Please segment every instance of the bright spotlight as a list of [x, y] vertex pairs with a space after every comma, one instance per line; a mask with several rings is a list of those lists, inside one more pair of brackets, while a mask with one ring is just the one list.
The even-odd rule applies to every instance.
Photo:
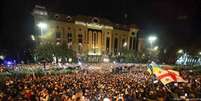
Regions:
[[157, 40], [157, 37], [155, 36], [150, 36], [149, 35], [148, 40], [151, 45], [151, 50], [152, 48], [152, 46], [153, 42]]
[[177, 53], [183, 53], [183, 50], [181, 49], [177, 51], [179, 52]]
[[153, 42], [158, 39], [157, 38], [156, 36], [151, 36], [148, 38], [149, 42], [153, 43], [151, 42]]
[[201, 55], [201, 52], [199, 52], [199, 55]]
[[46, 29], [47, 28], [47, 24], [43, 22], [41, 22], [37, 24], [38, 27], [42, 29]]
[[41, 22], [36, 25], [40, 28], [41, 32], [41, 36], [43, 34], [43, 30], [47, 28], [47, 24], [43, 22]]

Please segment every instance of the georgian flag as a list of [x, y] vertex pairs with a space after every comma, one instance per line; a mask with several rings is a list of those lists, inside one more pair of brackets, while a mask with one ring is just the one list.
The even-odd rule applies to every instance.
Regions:
[[172, 70], [165, 70], [161, 69], [157, 72], [154, 72], [154, 73], [156, 76], [158, 80], [159, 80], [165, 85], [172, 82], [188, 82], [184, 80], [179, 74], [179, 72]]
[[186, 81], [180, 76], [178, 71], [172, 70], [167, 70], [160, 68], [160, 66], [153, 62], [151, 64], [147, 66], [148, 70], [148, 71], [150, 74], [154, 74], [158, 80], [159, 80], [165, 85], [172, 82], [188, 82]]

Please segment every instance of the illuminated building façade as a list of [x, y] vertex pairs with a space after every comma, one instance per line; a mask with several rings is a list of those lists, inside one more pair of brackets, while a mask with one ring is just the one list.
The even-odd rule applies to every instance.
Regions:
[[72, 48], [77, 54], [82, 55], [94, 55], [98, 56], [105, 55], [117, 55], [119, 51], [123, 50], [121, 49], [126, 49], [138, 51], [138, 52], [143, 50], [144, 46], [144, 42], [143, 37], [139, 34], [140, 30], [136, 25], [124, 25], [113, 23], [109, 20], [108, 19], [88, 16], [79, 16], [81, 15], [73, 16], [69, 16], [67, 15], [50, 12], [47, 11], [45, 7], [39, 6], [37, 4], [33, 10], [32, 14], [34, 17], [35, 23], [36, 25], [42, 22], [46, 24], [47, 24], [47, 28], [41, 29], [40, 28], [36, 26], [36, 28], [40, 33], [40, 37], [42, 42], [50, 42], [58, 45], [61, 44], [65, 44], [67, 48]]

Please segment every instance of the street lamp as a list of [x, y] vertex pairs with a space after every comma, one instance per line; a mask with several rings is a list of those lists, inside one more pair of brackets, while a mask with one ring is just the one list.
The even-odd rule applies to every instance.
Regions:
[[199, 55], [201, 55], [201, 51], [200, 50]]
[[149, 41], [151, 45], [151, 50], [152, 48], [153, 42], [157, 40], [157, 37], [155, 36], [151, 36], [148, 38], [148, 42]]
[[72, 58], [69, 58], [68, 61], [69, 62], [71, 63], [72, 62]]
[[124, 42], [123, 47], [126, 47], [127, 46], [127, 42]]
[[0, 59], [2, 59], [3, 61], [4, 57], [3, 55], [2, 55], [0, 55]]
[[35, 39], [34, 35], [31, 35], [31, 38], [34, 42], [35, 40]]
[[47, 28], [47, 24], [43, 22], [40, 22], [36, 25], [40, 28], [41, 32], [41, 36], [43, 34], [43, 30]]
[[179, 49], [177, 53], [181, 54], [182, 52], [183, 54], [183, 50], [181, 48], [180, 51]]

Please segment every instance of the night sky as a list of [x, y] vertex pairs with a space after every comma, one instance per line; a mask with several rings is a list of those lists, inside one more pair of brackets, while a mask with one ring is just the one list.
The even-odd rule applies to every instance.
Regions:
[[[34, 28], [33, 17], [31, 16], [31, 12], [35, 4], [39, 4], [47, 7], [48, 10], [66, 14], [69, 15], [87, 15], [92, 16], [103, 17], [107, 18], [116, 23], [127, 24], [133, 23], [138, 25], [142, 29], [142, 33], [147, 36], [153, 33], [159, 37], [160, 45], [165, 48], [172, 47], [182, 48], [184, 47], [193, 49], [194, 48], [201, 48], [201, 0], [140, 0], [3, 0], [1, 4], [2, 9], [1, 14], [1, 24], [0, 49], [8, 50], [8, 53], [13, 54], [19, 53], [25, 49], [32, 47], [33, 42], [31, 41], [30, 34], [34, 34]], [[125, 13], [128, 16], [125, 20]]]

